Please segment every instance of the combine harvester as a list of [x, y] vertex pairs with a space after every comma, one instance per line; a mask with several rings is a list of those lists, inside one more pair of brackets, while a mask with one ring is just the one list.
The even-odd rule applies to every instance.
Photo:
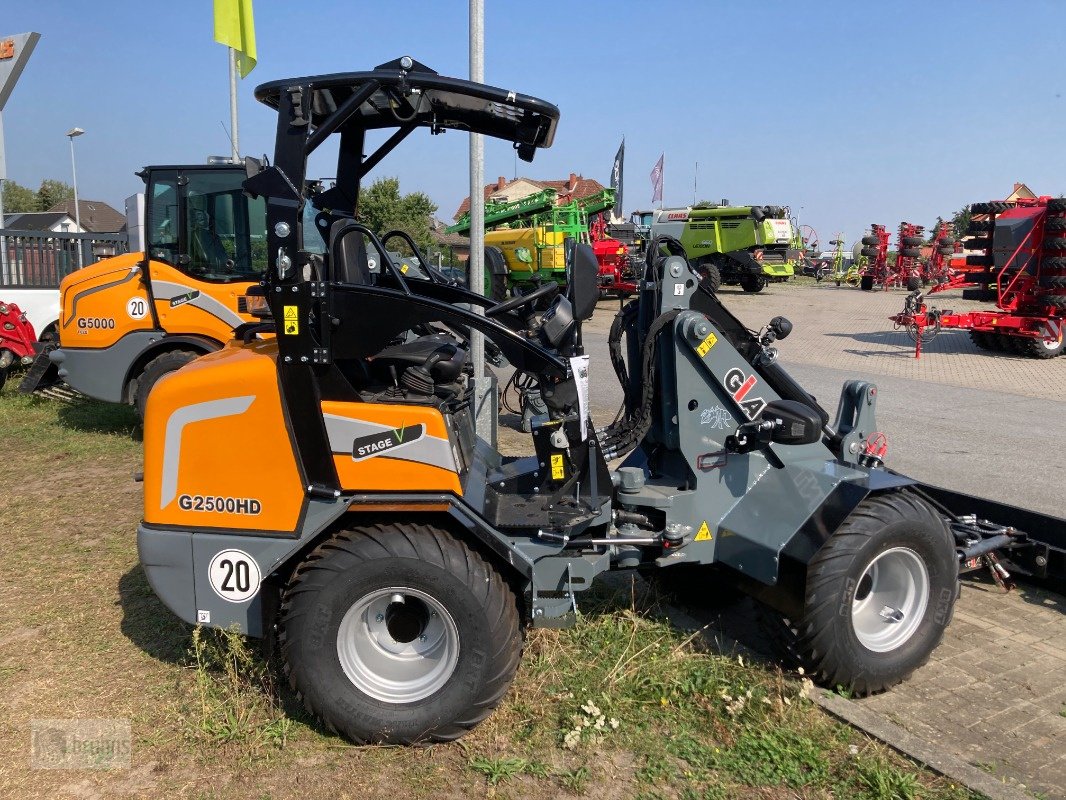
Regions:
[[976, 270], [960, 273], [930, 289], [930, 294], [961, 287], [979, 287], [974, 291], [980, 300], [991, 294], [997, 310], [961, 312], [927, 308], [919, 283], [912, 282], [902, 312], [890, 318], [897, 328], [903, 328], [915, 343], [915, 357], [920, 358], [923, 345], [944, 329], [968, 329], [972, 340], [980, 349], [1004, 351], [1042, 359], [1054, 358], [1063, 352], [1066, 321], [1066, 198], [1045, 197], [973, 204], [971, 213], [988, 217], [971, 223], [969, 232], [978, 236], [963, 243], [967, 250], [984, 250], [984, 255], [968, 256], [966, 262]]
[[[161, 379], [149, 399], [144, 429], [144, 518], [137, 531], [139, 557], [149, 583], [164, 603], [186, 622], [278, 638], [286, 676], [307, 708], [332, 730], [356, 742], [402, 743], [457, 740], [492, 712], [520, 665], [524, 627], [574, 624], [580, 596], [607, 570], [636, 570], [665, 585], [736, 586], [757, 598], [808, 675], [825, 685], [867, 695], [897, 685], [930, 657], [952, 617], [960, 570], [987, 568], [1003, 580], [1007, 565], [1040, 577], [1066, 575], [1066, 521], [919, 483], [882, 466], [886, 445], [875, 420], [877, 387], [860, 379], [845, 382], [835, 420], [780, 366], [775, 346], [793, 327], [778, 316], [754, 333], [729, 312], [672, 238], [651, 242], [638, 296], [617, 315], [608, 344], [626, 402], [615, 423], [597, 430], [589, 414], [588, 364], [581, 329], [596, 308], [598, 266], [589, 245], [571, 242], [564, 251], [566, 286], [550, 281], [530, 295], [497, 303], [434, 277], [405, 273], [393, 262], [371, 271], [367, 244], [384, 253], [385, 244], [352, 218], [364, 170], [411, 133], [456, 129], [509, 140], [527, 162], [554, 140], [559, 112], [554, 105], [525, 94], [446, 77], [406, 57], [367, 71], [280, 80], [257, 87], [255, 96], [277, 114], [277, 143], [271, 167], [250, 161], [244, 191], [266, 201], [269, 266], [249, 300], [258, 321], [240, 327], [228, 345]], [[548, 413], [533, 424], [528, 457], [507, 457], [475, 433], [469, 331], [480, 331], [541, 388]], [[303, 189], [308, 158], [330, 135], [340, 137], [337, 175], [351, 176], [328, 205]], [[365, 132], [398, 129], [377, 151], [362, 156]], [[299, 224], [309, 208], [315, 225]]]

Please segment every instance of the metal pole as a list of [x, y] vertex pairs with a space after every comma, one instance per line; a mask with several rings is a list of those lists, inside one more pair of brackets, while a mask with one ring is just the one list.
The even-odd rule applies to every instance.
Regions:
[[[73, 180], [75, 211], [75, 220], [78, 233], [81, 233], [80, 216], [80, 206], [79, 202], [74, 143], [74, 136], [69, 136], [71, 152]], [[78, 239], [76, 248], [78, 268], [80, 269], [84, 266], [82, 248], [84, 243]]]
[[[2, 112], [0, 112], [0, 231], [6, 227], [4, 223], [3, 196], [3, 186], [6, 179], [6, 166], [4, 150], [3, 125], [3, 121]], [[5, 237], [0, 236], [0, 282], [6, 281], [7, 277], [7, 246]]]
[[[470, 250], [468, 262], [469, 290], [484, 296], [484, 159], [483, 140], [481, 134], [471, 133], [470, 138]], [[475, 379], [474, 390], [474, 400], [476, 412], [476, 429], [478, 436], [494, 444], [495, 416], [495, 398], [486, 398], [492, 384], [485, 376], [485, 351], [483, 334], [473, 331], [471, 338], [471, 353]], [[479, 83], [484, 82], [484, 0], [469, 0], [470, 50], [470, 80]], [[476, 306], [475, 311], [480, 314], [483, 310]]]
[[229, 84], [232, 158], [234, 163], [239, 162], [238, 107], [237, 102], [237, 51], [230, 46], [229, 51]]

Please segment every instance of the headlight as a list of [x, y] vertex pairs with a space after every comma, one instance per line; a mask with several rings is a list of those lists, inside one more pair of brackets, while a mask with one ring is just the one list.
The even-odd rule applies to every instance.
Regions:
[[268, 319], [272, 318], [272, 314], [265, 296], [258, 294], [245, 294], [247, 313], [250, 315], [259, 319]]

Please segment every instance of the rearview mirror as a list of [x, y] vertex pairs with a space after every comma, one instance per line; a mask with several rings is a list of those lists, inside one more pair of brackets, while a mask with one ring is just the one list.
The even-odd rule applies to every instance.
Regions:
[[820, 415], [812, 408], [800, 402], [791, 400], [776, 400], [768, 403], [759, 419], [764, 422], [771, 422], [774, 426], [771, 433], [771, 441], [779, 444], [798, 445], [818, 442], [822, 435], [822, 421]]

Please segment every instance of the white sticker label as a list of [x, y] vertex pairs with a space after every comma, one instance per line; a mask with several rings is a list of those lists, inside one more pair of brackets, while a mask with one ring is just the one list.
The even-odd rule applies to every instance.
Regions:
[[218, 552], [209, 564], [209, 582], [215, 593], [224, 600], [236, 603], [244, 602], [257, 594], [261, 580], [261, 573], [255, 560], [245, 552], [233, 549]]
[[131, 319], [138, 320], [145, 318], [148, 313], [148, 307], [146, 298], [134, 297], [128, 301], [126, 308], [127, 314]]
[[211, 618], [210, 610], [198, 609], [197, 612], [197, 624], [210, 624]]
[[682, 283], [676, 283], [673, 288], [673, 292], [674, 296], [683, 296], [685, 291], [685, 285]]
[[578, 409], [580, 416], [580, 429], [582, 441], [586, 440], [588, 433], [587, 429], [589, 410], [589, 375], [590, 355], [571, 357], [570, 362], [572, 372], [575, 378], [578, 398]]

